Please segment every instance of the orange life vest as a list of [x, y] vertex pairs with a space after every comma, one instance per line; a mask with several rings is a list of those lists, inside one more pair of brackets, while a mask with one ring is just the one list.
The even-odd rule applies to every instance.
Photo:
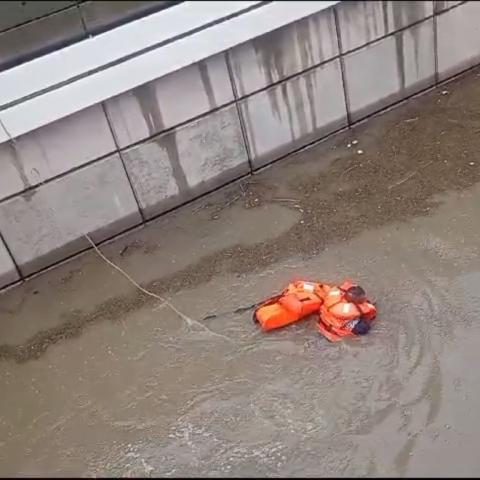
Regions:
[[322, 303], [323, 291], [323, 285], [313, 282], [297, 281], [292, 283], [280, 294], [270, 298], [258, 306], [253, 313], [253, 319], [260, 324], [262, 330], [267, 331], [275, 329], [291, 324], [300, 320], [313, 313], [318, 312]]
[[331, 287], [324, 285], [322, 290], [325, 292], [324, 299], [320, 308], [320, 313], [317, 328], [327, 339], [333, 342], [341, 340], [344, 336], [352, 336], [356, 335], [355, 327], [361, 320], [370, 324], [376, 316], [376, 308], [373, 304], [366, 300], [361, 303], [354, 303], [347, 300], [345, 296], [347, 289], [356, 285], [347, 279], [340, 287], [334, 286]]

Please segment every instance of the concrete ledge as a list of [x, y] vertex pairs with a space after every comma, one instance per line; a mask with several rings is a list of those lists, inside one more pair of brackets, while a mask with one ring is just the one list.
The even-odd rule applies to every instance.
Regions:
[[141, 222], [141, 218], [131, 189], [118, 155], [113, 156], [86, 167], [58, 180], [53, 181], [30, 192], [0, 203], [0, 229], [23, 275], [29, 275], [87, 247], [88, 244], [82, 235], [89, 232], [96, 241], [101, 241]]

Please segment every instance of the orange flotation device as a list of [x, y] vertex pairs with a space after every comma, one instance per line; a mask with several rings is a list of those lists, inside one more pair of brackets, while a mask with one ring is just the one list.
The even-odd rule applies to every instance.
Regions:
[[331, 341], [336, 342], [347, 336], [353, 336], [366, 334], [370, 330], [371, 322], [376, 318], [376, 307], [367, 299], [363, 289], [351, 281], [347, 279], [341, 286], [331, 286], [323, 285], [323, 301], [319, 310], [319, 317], [317, 325], [318, 331]]
[[253, 313], [254, 322], [258, 322], [263, 331], [268, 331], [283, 327], [298, 321], [313, 313], [318, 312], [323, 300], [324, 290], [322, 285], [314, 282], [298, 281], [289, 284], [287, 288], [281, 293], [270, 298], [258, 306]]

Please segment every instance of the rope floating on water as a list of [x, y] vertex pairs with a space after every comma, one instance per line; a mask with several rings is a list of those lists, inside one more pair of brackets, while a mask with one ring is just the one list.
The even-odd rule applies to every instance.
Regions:
[[195, 325], [204, 331], [209, 333], [210, 335], [222, 338], [232, 342], [232, 340], [228, 337], [214, 332], [204, 325], [197, 321], [189, 317], [176, 308], [173, 304], [163, 297], [144, 288], [126, 272], [110, 260], [104, 255], [93, 241], [88, 234], [84, 234], [84, 236], [90, 244], [98, 256], [110, 266], [120, 273], [134, 286], [143, 293], [160, 301], [161, 303], [159, 307], [167, 306], [169, 308], [176, 314], [186, 322], [189, 327]]

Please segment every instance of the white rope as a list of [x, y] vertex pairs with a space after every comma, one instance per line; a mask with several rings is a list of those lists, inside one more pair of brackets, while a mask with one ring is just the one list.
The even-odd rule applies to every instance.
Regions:
[[210, 335], [222, 338], [228, 340], [229, 342], [233, 341], [229, 337], [216, 333], [207, 328], [206, 326], [184, 314], [180, 311], [171, 303], [166, 299], [155, 293], [145, 289], [128, 274], [104, 255], [93, 241], [88, 234], [84, 234], [84, 236], [93, 248], [99, 257], [109, 265], [120, 273], [132, 284], [143, 293], [162, 302], [159, 307], [167, 306], [175, 313], [186, 322], [189, 327], [196, 325], [202, 330], [209, 333]]

